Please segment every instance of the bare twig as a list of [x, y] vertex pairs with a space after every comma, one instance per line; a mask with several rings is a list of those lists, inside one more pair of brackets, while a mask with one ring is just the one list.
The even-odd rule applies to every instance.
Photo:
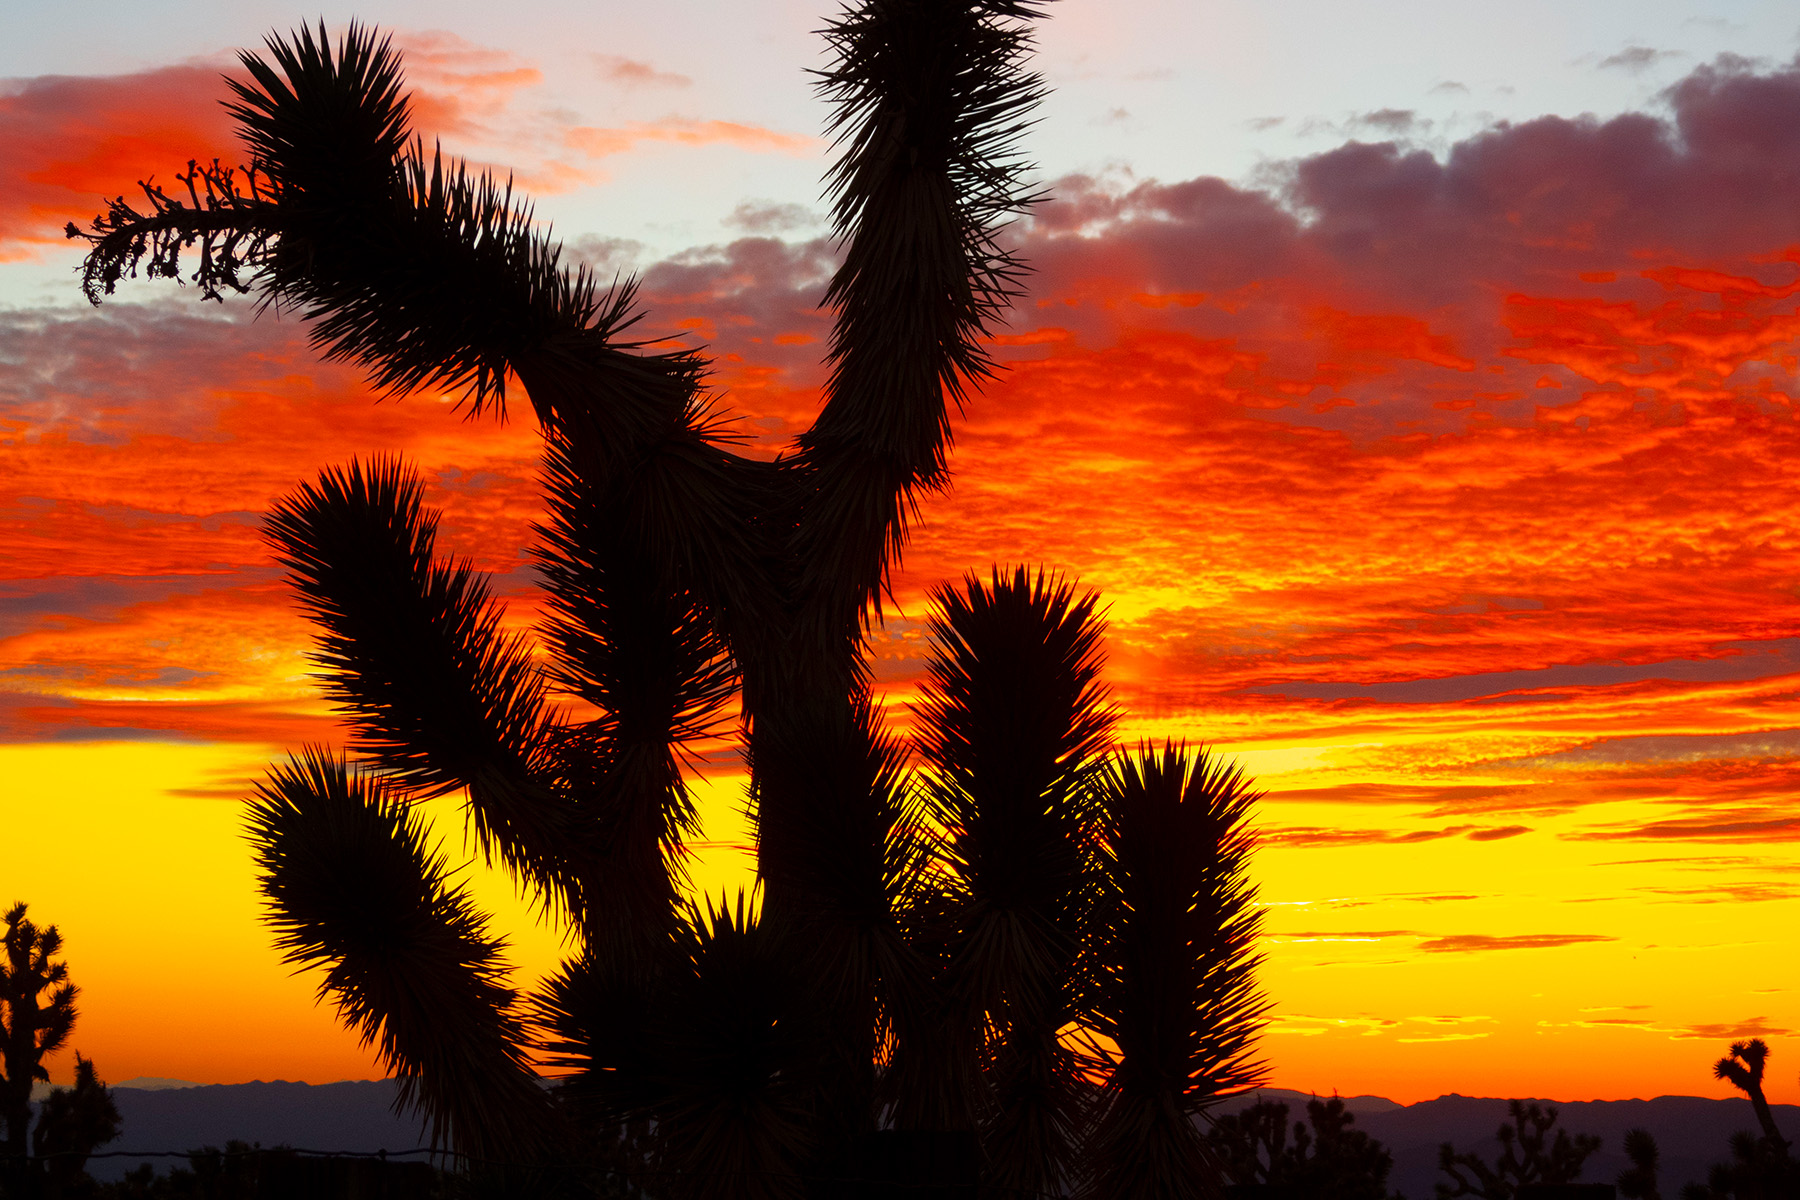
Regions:
[[169, 195], [153, 178], [138, 182], [149, 208], [142, 212], [121, 196], [108, 201], [106, 210], [94, 218], [88, 230], [69, 222], [65, 236], [87, 240], [93, 246], [82, 267], [82, 290], [92, 305], [113, 293], [119, 280], [142, 272], [147, 277], [181, 280], [181, 251], [198, 244], [200, 261], [191, 277], [205, 299], [222, 300], [225, 289], [242, 294], [251, 290], [243, 274], [260, 270], [267, 261], [276, 232], [278, 205], [255, 165], [228, 168], [215, 158], [208, 166], [190, 159], [187, 172], [175, 175], [188, 192], [187, 203]]

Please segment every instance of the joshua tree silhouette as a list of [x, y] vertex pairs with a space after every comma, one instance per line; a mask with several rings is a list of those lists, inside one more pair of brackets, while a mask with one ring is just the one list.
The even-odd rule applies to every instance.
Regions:
[[36, 1130], [31, 1131], [33, 1084], [50, 1080], [44, 1060], [65, 1047], [77, 1019], [78, 988], [69, 981], [67, 963], [52, 960], [62, 949], [62, 938], [56, 925], [41, 928], [28, 918], [28, 905], [19, 901], [5, 913], [0, 964], [0, 1046], [4, 1055], [4, 1078], [0, 1080], [0, 1111], [7, 1125], [2, 1194], [22, 1200], [37, 1194], [38, 1179], [26, 1154], [28, 1133], [38, 1155], [56, 1154], [50, 1166], [52, 1181], [63, 1184], [80, 1177], [82, 1163], [95, 1147], [117, 1135], [118, 1121], [109, 1093], [96, 1076], [92, 1062], [78, 1055], [75, 1088], [54, 1090], [46, 1097]]
[[1381, 1142], [1354, 1128], [1354, 1117], [1338, 1096], [1326, 1100], [1310, 1099], [1306, 1105], [1306, 1122], [1289, 1124], [1287, 1104], [1265, 1100], [1217, 1119], [1207, 1137], [1227, 1176], [1242, 1189], [1262, 1188], [1312, 1200], [1390, 1200], [1386, 1181], [1393, 1165], [1392, 1155]]
[[1439, 1166], [1451, 1181], [1434, 1187], [1439, 1200], [1470, 1195], [1485, 1200], [1510, 1200], [1522, 1187], [1532, 1184], [1568, 1184], [1579, 1178], [1585, 1161], [1601, 1147], [1601, 1138], [1585, 1134], [1570, 1135], [1565, 1129], [1555, 1129], [1555, 1138], [1547, 1146], [1545, 1141], [1558, 1120], [1558, 1109], [1516, 1099], [1508, 1101], [1511, 1120], [1498, 1127], [1501, 1154], [1491, 1167], [1473, 1152], [1457, 1153], [1448, 1141], [1440, 1145]]
[[99, 1078], [93, 1062], [77, 1053], [73, 1087], [53, 1089], [44, 1099], [32, 1137], [33, 1152], [42, 1162], [50, 1185], [46, 1190], [50, 1197], [74, 1195], [83, 1180], [86, 1160], [98, 1147], [119, 1137], [122, 1122], [111, 1092]]
[[1764, 1093], [1763, 1080], [1770, 1049], [1762, 1039], [1754, 1038], [1744, 1042], [1736, 1042], [1731, 1045], [1727, 1056], [1720, 1058], [1713, 1066], [1714, 1079], [1729, 1081], [1749, 1098], [1770, 1149], [1778, 1156], [1785, 1156], [1789, 1143], [1781, 1137]]
[[[708, 402], [700, 356], [628, 338], [638, 314], [630, 282], [603, 294], [585, 270], [568, 271], [507, 186], [448, 162], [412, 137], [396, 54], [366, 28], [272, 39], [230, 104], [252, 154], [248, 168], [190, 164], [182, 196], [145, 183], [141, 209], [119, 198], [93, 223], [83, 285], [96, 302], [129, 273], [178, 278], [189, 249], [203, 296], [258, 289], [264, 305], [303, 312], [324, 355], [361, 363], [383, 389], [460, 391], [471, 416], [504, 408], [509, 378], [524, 384], [544, 436], [547, 513], [535, 552], [549, 600], [544, 656], [509, 632], [482, 576], [440, 555], [417, 473], [387, 460], [328, 470], [275, 509], [268, 534], [313, 620], [328, 694], [347, 712], [360, 762], [312, 749], [271, 772], [252, 821], [274, 919], [290, 960], [325, 967], [325, 988], [447, 1139], [472, 1156], [525, 1161], [567, 1144], [582, 1110], [552, 1103], [528, 1066], [540, 1047], [577, 1073], [567, 1092], [612, 1118], [653, 1118], [671, 1190], [697, 1195], [795, 1195], [802, 1178], [854, 1174], [878, 1124], [924, 1138], [979, 1133], [990, 1186], [1045, 1193], [1074, 1177], [1104, 1195], [1209, 1195], [1214, 1175], [1188, 1118], [1255, 1075], [1254, 911], [1245, 871], [1248, 790], [1240, 774], [1174, 747], [1109, 759], [1113, 718], [1100, 683], [1095, 597], [1021, 570], [939, 589], [914, 773], [881, 722], [862, 652], [912, 507], [945, 484], [951, 408], [994, 370], [981, 342], [1024, 269], [996, 241], [1000, 224], [1029, 203], [1015, 146], [1042, 88], [1024, 67], [1035, 0], [867, 0], [824, 31], [837, 60], [820, 78], [842, 154], [829, 179], [844, 260], [824, 299], [835, 315], [823, 409], [790, 454], [770, 462], [737, 454]], [[461, 790], [476, 838], [572, 929], [580, 953], [530, 1002], [504, 986], [502, 951], [407, 803]], [[720, 725], [739, 696], [757, 839], [760, 901], [684, 902], [680, 843], [696, 826], [681, 767], [685, 749]], [[574, 720], [552, 706], [553, 693], [573, 695], [600, 715]]]
[[27, 1140], [31, 1118], [31, 1092], [34, 1082], [48, 1082], [49, 1076], [43, 1060], [64, 1047], [76, 1021], [79, 989], [68, 981], [68, 964], [51, 959], [62, 950], [62, 938], [55, 924], [41, 929], [27, 918], [28, 905], [16, 902], [5, 914], [4, 963], [0, 963], [0, 1005], [4, 1005], [4, 1079], [0, 1107], [6, 1123], [6, 1177], [9, 1195], [24, 1196], [28, 1174]]
[[1632, 1128], [1624, 1136], [1623, 1147], [1630, 1165], [1618, 1176], [1617, 1187], [1620, 1194], [1630, 1200], [1663, 1200], [1658, 1185], [1660, 1151], [1654, 1138], [1646, 1128]]
[[1762, 1131], [1760, 1137], [1746, 1130], [1733, 1134], [1729, 1141], [1731, 1160], [1711, 1165], [1706, 1184], [1693, 1183], [1682, 1188], [1682, 1200], [1773, 1200], [1800, 1194], [1800, 1168], [1789, 1155], [1790, 1143], [1780, 1135], [1762, 1085], [1770, 1050], [1760, 1038], [1731, 1044], [1728, 1054], [1713, 1065], [1714, 1078], [1731, 1082], [1750, 1099]]

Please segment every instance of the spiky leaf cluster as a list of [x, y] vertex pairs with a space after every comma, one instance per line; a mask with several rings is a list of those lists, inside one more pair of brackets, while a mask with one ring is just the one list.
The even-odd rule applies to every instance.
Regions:
[[[1254, 1085], [1264, 1072], [1254, 1056], [1254, 1039], [1268, 1005], [1254, 987], [1260, 919], [1247, 869], [1252, 843], [1246, 822], [1256, 797], [1240, 770], [1208, 755], [1166, 744], [1117, 759], [1104, 792], [1106, 813], [1098, 851], [1104, 886], [1092, 937], [1105, 949], [1089, 1006], [1090, 1042], [1107, 1083], [1098, 1101], [1083, 1194], [1090, 1197], [1164, 1197], [1169, 1178], [1201, 1180], [1218, 1173], [1195, 1120], [1225, 1095]], [[1185, 1195], [1208, 1195], [1198, 1184]]]
[[84, 266], [83, 289], [94, 303], [142, 267], [149, 277], [181, 278], [181, 251], [197, 246], [200, 259], [193, 278], [207, 299], [256, 288], [267, 305], [299, 308], [310, 320], [310, 340], [329, 359], [357, 362], [385, 390], [400, 393], [426, 388], [463, 395], [475, 411], [503, 402], [512, 358], [557, 332], [585, 329], [604, 316], [617, 322], [624, 315], [601, 301], [591, 272], [562, 268], [559, 245], [535, 227], [529, 205], [515, 204], [511, 182], [473, 171], [412, 139], [398, 53], [371, 29], [353, 23], [334, 49], [322, 26], [266, 40], [267, 59], [247, 51], [239, 56], [250, 81], [226, 80], [237, 98], [228, 107], [252, 156], [243, 168], [188, 166], [186, 202], [150, 181], [141, 182], [148, 211], [114, 199], [86, 232], [71, 223], [67, 232], [93, 244]]
[[278, 946], [289, 964], [324, 969], [319, 991], [400, 1080], [404, 1103], [416, 1104], [431, 1122], [434, 1139], [477, 1155], [513, 1155], [547, 1143], [549, 1105], [526, 1071], [522, 1020], [501, 950], [463, 888], [452, 884], [446, 857], [427, 848], [425, 825], [381, 780], [326, 752], [309, 749], [272, 772], [251, 809], [248, 832], [256, 853]]
[[381, 767], [392, 785], [424, 798], [466, 788], [480, 844], [534, 882], [549, 900], [580, 904], [560, 860], [574, 831], [572, 815], [544, 779], [549, 714], [545, 712], [544, 683], [523, 640], [501, 632], [502, 609], [490, 598], [486, 581], [467, 564], [434, 558], [437, 517], [422, 508], [422, 481], [393, 460], [323, 472], [319, 480], [276, 506], [267, 521], [269, 535], [307, 613], [321, 630], [315, 660], [323, 670], [326, 690], [351, 719], [356, 748]]

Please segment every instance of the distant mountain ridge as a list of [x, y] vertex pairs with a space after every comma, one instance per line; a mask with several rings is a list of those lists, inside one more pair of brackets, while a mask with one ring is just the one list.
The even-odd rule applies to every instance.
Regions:
[[[182, 1151], [239, 1140], [269, 1147], [284, 1144], [310, 1150], [393, 1153], [422, 1146], [428, 1141], [421, 1121], [392, 1112], [398, 1086], [391, 1080], [344, 1082], [320, 1085], [280, 1081], [229, 1085], [177, 1086], [181, 1081], [153, 1079], [112, 1088], [123, 1122], [123, 1135], [104, 1151]], [[1669, 1096], [1649, 1100], [1540, 1102], [1558, 1107], [1560, 1128], [1602, 1137], [1602, 1149], [1590, 1159], [1583, 1180], [1611, 1183], [1624, 1168], [1623, 1132], [1642, 1126], [1656, 1137], [1662, 1157], [1662, 1194], [1675, 1196], [1683, 1183], [1704, 1180], [1709, 1164], [1727, 1158], [1730, 1134], [1757, 1126], [1748, 1100]], [[1396, 1159], [1390, 1185], [1411, 1200], [1430, 1200], [1437, 1178], [1437, 1146], [1448, 1139], [1461, 1151], [1473, 1149], [1490, 1158], [1498, 1153], [1497, 1128], [1507, 1117], [1507, 1100], [1448, 1095], [1407, 1106], [1376, 1096], [1343, 1097], [1359, 1128], [1384, 1143]], [[1306, 1093], [1266, 1088], [1235, 1099], [1225, 1107], [1232, 1111], [1263, 1099], [1288, 1103], [1291, 1119], [1304, 1120]], [[113, 1180], [141, 1161], [156, 1161], [159, 1170], [184, 1164], [178, 1160], [123, 1157], [95, 1160], [90, 1169], [97, 1179]], [[1776, 1121], [1789, 1138], [1800, 1138], [1800, 1106], [1772, 1105]]]
[[[122, 1120], [122, 1136], [101, 1151], [184, 1151], [210, 1145], [221, 1148], [232, 1139], [269, 1147], [283, 1144], [310, 1150], [368, 1153], [386, 1150], [391, 1153], [426, 1146], [428, 1139], [421, 1120], [394, 1114], [397, 1085], [393, 1080], [340, 1082], [320, 1085], [283, 1081], [197, 1086], [170, 1086], [180, 1082], [156, 1079], [151, 1087], [120, 1085], [111, 1088]], [[158, 1171], [185, 1164], [181, 1159], [114, 1157], [94, 1160], [88, 1169], [97, 1180], [116, 1180], [141, 1162], [155, 1162]]]

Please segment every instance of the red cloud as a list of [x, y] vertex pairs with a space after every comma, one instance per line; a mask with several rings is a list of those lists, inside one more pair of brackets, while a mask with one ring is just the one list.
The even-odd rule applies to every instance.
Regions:
[[[26, 80], [0, 96], [0, 260], [21, 255], [32, 244], [61, 241], [67, 222], [84, 223], [102, 208], [103, 198], [132, 193], [138, 180], [153, 177], [166, 188], [177, 188], [173, 175], [191, 159], [236, 161], [243, 155], [223, 102], [229, 95], [220, 68], [183, 65], [120, 76], [86, 77], [51, 76]], [[406, 53], [414, 128], [426, 136], [475, 136], [502, 113], [513, 90], [538, 82], [538, 70], [445, 35], [417, 35], [409, 39]]]
[[[875, 644], [878, 677], [903, 701], [919, 669], [924, 586], [997, 561], [1039, 563], [1078, 574], [1113, 600], [1112, 682], [1141, 728], [1244, 742], [1349, 738], [1396, 747], [1364, 754], [1396, 784], [1314, 785], [1291, 797], [1409, 804], [1441, 814], [1433, 828], [1372, 835], [1504, 837], [1516, 826], [1454, 826], [1455, 814], [1561, 812], [1598, 798], [1654, 799], [1739, 808], [1792, 783], [1785, 763], [1725, 777], [1674, 764], [1629, 771], [1609, 762], [1521, 765], [1534, 755], [1626, 734], [1719, 733], [1800, 725], [1770, 643], [1791, 635], [1789, 580], [1800, 571], [1800, 484], [1784, 466], [1800, 455], [1791, 372], [1800, 356], [1800, 238], [1789, 224], [1800, 190], [1784, 148], [1800, 118], [1800, 71], [1699, 73], [1674, 93], [1675, 120], [1541, 121], [1489, 131], [1437, 158], [1357, 144], [1296, 164], [1290, 191], [1277, 195], [1206, 179], [1112, 191], [1089, 179], [1066, 180], [1017, 232], [1038, 273], [994, 350], [1010, 367], [959, 422], [953, 491], [927, 499], [894, 594], [900, 609]], [[117, 307], [80, 318], [13, 316], [0, 386], [8, 485], [0, 493], [16, 576], [159, 574], [266, 566], [253, 517], [301, 477], [352, 454], [403, 448], [439, 474], [456, 548], [513, 573], [534, 511], [532, 431], [467, 427], [426, 396], [373, 408], [352, 373], [315, 363], [296, 326]], [[646, 272], [647, 331], [686, 331], [714, 356], [713, 382], [749, 437], [772, 454], [816, 411], [828, 325], [815, 307], [835, 261], [831, 244], [758, 237], [691, 251]], [[520, 66], [461, 49], [440, 70], [499, 96], [529, 80]], [[1767, 672], [1657, 673], [1656, 664], [1724, 662], [1737, 656], [1771, 664]], [[70, 643], [35, 629], [31, 669], [70, 664]], [[285, 623], [284, 647], [303, 647], [305, 633], [273, 591], [245, 599]], [[1404, 704], [1353, 685], [1441, 680]], [[1470, 684], [1553, 667], [1567, 670], [1543, 686]], [[146, 597], [145, 626], [178, 619], [174, 596]], [[1456, 773], [1481, 763], [1518, 779], [1506, 786]], [[103, 111], [93, 80], [64, 110]], [[213, 113], [211, 77], [183, 108]], [[162, 679], [151, 657], [121, 675]], [[29, 156], [10, 160], [18, 180], [38, 170]]]
[[1603, 827], [1581, 835], [1586, 838], [1606, 840], [1687, 841], [1761, 843], [1800, 841], [1800, 819], [1781, 811], [1766, 809], [1754, 809], [1747, 812], [1715, 811], [1698, 816], [1679, 817], [1632, 826]]
[[103, 198], [132, 191], [136, 180], [152, 177], [169, 188], [176, 186], [172, 174], [192, 158], [232, 157], [237, 153], [229, 122], [219, 100], [224, 88], [218, 70], [184, 65], [120, 77], [46, 77], [28, 80], [0, 98], [0, 259], [20, 256], [27, 245], [62, 240], [62, 227], [70, 221], [85, 222], [103, 208]]
[[1500, 950], [1557, 948], [1587, 943], [1608, 942], [1619, 940], [1607, 935], [1579, 934], [1537, 934], [1502, 936], [1463, 934], [1432, 938], [1422, 941], [1417, 948], [1427, 952], [1474, 952]]

